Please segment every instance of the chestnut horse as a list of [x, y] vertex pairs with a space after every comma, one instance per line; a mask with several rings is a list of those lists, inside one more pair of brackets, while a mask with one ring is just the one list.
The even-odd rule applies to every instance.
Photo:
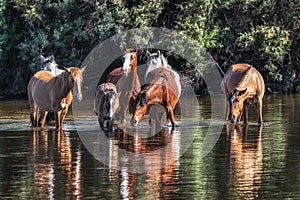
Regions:
[[[80, 69], [76, 67], [69, 68], [65, 68], [65, 71], [60, 74], [56, 76], [47, 71], [40, 71], [34, 74], [28, 84], [28, 98], [30, 106], [30, 117], [32, 126], [44, 126], [45, 119], [47, 112], [54, 112], [56, 123], [56, 128], [60, 129], [66, 115], [68, 111], [68, 108], [71, 103], [73, 99], [72, 90], [74, 87], [74, 95], [78, 101], [82, 101], [82, 95], [81, 88], [83, 77], [82, 79], [82, 74], [86, 67]], [[41, 114], [38, 120], [38, 112], [41, 111]]]
[[180, 90], [175, 80], [174, 74], [172, 70], [160, 67], [150, 71], [147, 78], [151, 77], [152, 83], [144, 87], [143, 90], [136, 95], [135, 110], [132, 119], [132, 124], [136, 126], [142, 118], [147, 112], [148, 107], [157, 104], [161, 105], [166, 109], [167, 115], [171, 122], [173, 129], [175, 126], [175, 121], [173, 109], [179, 101], [180, 94]]
[[258, 123], [261, 124], [263, 123], [262, 114], [262, 110], [263, 104], [262, 99], [264, 95], [265, 90], [265, 86], [263, 78], [259, 72], [252, 66], [248, 64], [235, 64], [230, 67], [226, 73], [222, 81], [221, 86], [223, 91], [226, 95], [228, 102], [226, 120], [227, 118], [233, 123], [239, 123], [239, 122], [244, 114], [244, 124], [248, 124], [248, 113], [249, 105], [256, 104], [258, 113]]
[[113, 124], [115, 114], [119, 106], [119, 95], [117, 92], [116, 86], [114, 84], [110, 83], [104, 83], [100, 85], [99, 85], [96, 90], [94, 102], [94, 111], [98, 117], [98, 121], [102, 129], [104, 129], [104, 124], [106, 120], [106, 128], [108, 128], [108, 130], [112, 130], [112, 122]]
[[126, 121], [126, 113], [130, 103], [133, 107], [134, 102], [134, 98], [131, 91], [135, 91], [139, 92], [140, 90], [140, 83], [139, 78], [137, 72], [137, 50], [133, 49], [130, 49], [126, 48], [126, 50], [123, 56], [124, 61], [122, 67], [114, 69], [108, 76], [106, 82], [115, 84], [117, 88], [118, 93], [120, 93], [119, 101], [120, 103], [120, 107], [118, 115], [121, 121]]

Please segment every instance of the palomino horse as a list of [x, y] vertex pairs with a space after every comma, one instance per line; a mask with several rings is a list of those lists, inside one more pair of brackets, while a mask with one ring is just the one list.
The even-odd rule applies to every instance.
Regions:
[[145, 86], [142, 91], [137, 94], [135, 104], [135, 110], [132, 119], [132, 124], [136, 126], [142, 118], [147, 112], [148, 107], [153, 105], [158, 104], [162, 105], [166, 110], [168, 117], [171, 121], [172, 127], [173, 129], [175, 126], [175, 121], [174, 116], [173, 109], [178, 102], [180, 95], [180, 90], [175, 80], [174, 74], [172, 70], [164, 68], [158, 68], [149, 72], [147, 78], [149, 77], [153, 80], [151, 84]]
[[45, 58], [41, 55], [40, 59], [41, 57], [42, 66], [41, 70], [49, 71], [50, 72], [54, 75], [57, 75], [63, 72], [65, 70], [62, 70], [58, 68], [58, 64], [55, 62], [54, 57], [53, 55], [49, 56]]
[[137, 72], [137, 51], [134, 49], [129, 49], [127, 47], [123, 57], [124, 60], [123, 65], [121, 68], [117, 68], [112, 71], [108, 76], [107, 78], [107, 82], [115, 84], [117, 86], [117, 90], [120, 94], [120, 107], [118, 115], [119, 116], [121, 120], [126, 121], [126, 113], [130, 104], [133, 105], [134, 99], [133, 94], [132, 96], [132, 91], [136, 91], [139, 92], [140, 90], [140, 83], [139, 78]]
[[[66, 115], [68, 111], [68, 108], [71, 103], [73, 99], [72, 90], [74, 87], [74, 95], [78, 101], [82, 101], [82, 95], [81, 88], [83, 77], [82, 79], [82, 74], [86, 67], [80, 69], [76, 67], [69, 68], [65, 68], [64, 72], [56, 76], [47, 71], [39, 71], [33, 76], [29, 82], [28, 87], [28, 96], [30, 107], [30, 117], [32, 126], [44, 126], [45, 119], [47, 112], [54, 112], [56, 123], [56, 128], [60, 129]], [[38, 120], [38, 114], [39, 110], [42, 111], [40, 118]]]
[[110, 130], [112, 130], [112, 125], [114, 118], [114, 116], [119, 106], [119, 95], [117, 92], [116, 86], [114, 84], [110, 83], [104, 83], [100, 85], [99, 85], [96, 90], [94, 102], [94, 111], [98, 117], [98, 121], [102, 129], [104, 129], [104, 123], [106, 120], [106, 127]]
[[252, 66], [248, 64], [235, 64], [230, 67], [226, 73], [222, 81], [221, 85], [222, 89], [226, 95], [228, 100], [227, 114], [226, 119], [228, 118], [232, 123], [238, 123], [241, 119], [242, 115], [244, 115], [244, 124], [248, 124], [248, 107], [252, 104], [256, 104], [258, 113], [258, 123], [261, 124], [263, 123], [262, 114], [262, 110], [263, 104], [262, 99], [264, 95], [265, 90], [265, 86], [263, 78], [259, 72]]

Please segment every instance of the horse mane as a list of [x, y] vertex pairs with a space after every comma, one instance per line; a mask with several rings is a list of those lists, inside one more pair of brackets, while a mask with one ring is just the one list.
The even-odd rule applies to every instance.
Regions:
[[141, 104], [139, 105], [144, 106], [147, 104], [147, 98], [146, 91], [144, 90], [142, 91], [139, 93], [138, 93], [136, 98], [137, 104]]
[[244, 73], [242, 78], [239, 82], [235, 88], [240, 88], [241, 85], [244, 81], [249, 75], [250, 70], [252, 66], [250, 64], [249, 67], [242, 73]]
[[160, 57], [161, 58], [163, 67], [165, 67], [169, 69], [171, 69], [171, 66], [169, 65], [167, 60], [161, 52]]

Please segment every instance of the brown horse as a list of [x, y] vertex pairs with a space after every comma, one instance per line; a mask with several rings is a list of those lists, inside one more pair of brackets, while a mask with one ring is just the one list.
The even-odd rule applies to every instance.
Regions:
[[233, 123], [238, 123], [241, 119], [242, 115], [244, 115], [244, 124], [248, 124], [248, 107], [252, 104], [256, 104], [258, 113], [258, 123], [261, 124], [263, 123], [262, 114], [262, 110], [263, 104], [262, 99], [264, 95], [265, 90], [265, 86], [263, 78], [259, 72], [252, 66], [248, 64], [235, 64], [230, 67], [226, 73], [222, 81], [221, 85], [222, 89], [226, 95], [228, 102], [227, 113], [226, 120], [227, 118]]
[[[68, 108], [71, 103], [73, 99], [72, 90], [74, 87], [74, 95], [78, 101], [82, 101], [82, 95], [81, 88], [83, 77], [82, 79], [82, 74], [86, 67], [80, 69], [76, 67], [69, 68], [65, 68], [64, 72], [56, 76], [47, 71], [40, 71], [35, 74], [31, 79], [28, 84], [28, 96], [30, 107], [30, 117], [32, 126], [44, 126], [45, 119], [47, 112], [54, 112], [56, 123], [56, 128], [60, 129], [66, 115], [68, 111]], [[38, 120], [38, 112], [41, 111], [41, 114]]]
[[112, 125], [114, 118], [114, 116], [119, 106], [119, 95], [117, 92], [116, 86], [114, 84], [110, 83], [104, 83], [100, 85], [99, 85], [96, 90], [94, 102], [94, 111], [98, 117], [98, 121], [102, 129], [104, 129], [104, 123], [106, 120], [106, 128], [108, 128], [108, 130], [112, 130]]
[[172, 127], [173, 129], [175, 126], [175, 122], [173, 109], [179, 101], [180, 94], [180, 90], [175, 80], [174, 74], [172, 70], [164, 68], [158, 68], [150, 71], [147, 77], [151, 77], [152, 83], [144, 87], [143, 90], [136, 95], [135, 110], [132, 119], [132, 124], [136, 126], [142, 118], [146, 113], [148, 108], [153, 105], [158, 104], [162, 105], [166, 110], [168, 117], [171, 121]]
[[112, 83], [116, 85], [117, 86], [117, 90], [120, 94], [120, 107], [118, 115], [120, 119], [121, 120], [126, 121], [126, 113], [130, 103], [133, 107], [134, 101], [134, 96], [132, 95], [132, 91], [136, 91], [139, 92], [140, 90], [140, 83], [139, 78], [137, 72], [137, 51], [134, 49], [127, 49], [127, 47], [123, 57], [124, 61], [123, 66], [115, 69], [108, 75], [107, 80], [108, 83]]

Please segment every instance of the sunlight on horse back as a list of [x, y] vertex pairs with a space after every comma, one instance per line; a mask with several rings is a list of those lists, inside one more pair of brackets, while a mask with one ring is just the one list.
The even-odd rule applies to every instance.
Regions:
[[262, 110], [263, 104], [262, 99], [264, 95], [265, 90], [265, 86], [263, 78], [259, 72], [252, 66], [248, 64], [235, 64], [230, 67], [227, 71], [221, 83], [221, 87], [227, 98], [227, 110], [226, 119], [228, 119], [233, 123], [239, 123], [242, 117], [244, 117], [244, 124], [248, 124], [248, 110], [250, 105], [255, 104], [257, 108], [258, 116], [258, 123], [261, 124], [263, 123], [262, 114]]
[[170, 70], [174, 75], [175, 80], [177, 87], [179, 91], [179, 96], [181, 93], [181, 86], [180, 77], [178, 73], [172, 69], [173, 68], [169, 65], [167, 60], [162, 53], [158, 50], [156, 53], [152, 53], [152, 55], [148, 50], [147, 53], [146, 52], [148, 58], [146, 62], [147, 64], [147, 69], [145, 74], [144, 79], [146, 83], [152, 83], [155, 78], [153, 80], [153, 76], [148, 76], [149, 72], [158, 68], [164, 68]]
[[[72, 88], [74, 91], [74, 96], [77, 101], [82, 101], [82, 93], [81, 89], [83, 78], [82, 74], [86, 67], [80, 69], [76, 67], [72, 67], [70, 68], [65, 68], [64, 72], [56, 76], [49, 72], [43, 70], [36, 73], [34, 75], [31, 79], [28, 84], [28, 98], [30, 106], [30, 117], [32, 126], [44, 126], [45, 118], [48, 112], [54, 112], [56, 123], [56, 128], [60, 129], [66, 115], [68, 111], [68, 108], [71, 103], [73, 99], [73, 95]], [[40, 117], [38, 117], [40, 110], [41, 112]]]
[[172, 127], [173, 129], [175, 126], [175, 121], [173, 109], [177, 104], [179, 100], [181, 90], [176, 83], [174, 74], [172, 70], [164, 68], [157, 68], [150, 71], [147, 78], [151, 78], [152, 82], [148, 85], [144, 86], [142, 91], [137, 94], [136, 93], [135, 110], [131, 120], [132, 124], [136, 126], [141, 120], [143, 116], [147, 113], [148, 107], [155, 105], [162, 105], [165, 109], [171, 121]]
[[[116, 86], [114, 84], [110, 83], [103, 83], [97, 87], [94, 99], [94, 111], [98, 118], [99, 125], [100, 125], [102, 129], [107, 128], [108, 130], [112, 130], [112, 124], [114, 120], [115, 114], [117, 110], [119, 107], [119, 95], [117, 92]], [[103, 123], [108, 122], [105, 124]]]
[[122, 58], [123, 58], [123, 66], [115, 69], [108, 75], [107, 80], [106, 82], [115, 84], [117, 88], [117, 92], [120, 93], [120, 107], [119, 111], [117, 115], [118, 120], [120, 120], [124, 122], [126, 121], [126, 113], [130, 104], [133, 108], [134, 100], [132, 95], [132, 91], [140, 91], [140, 81], [137, 72], [137, 50], [128, 48], [126, 48], [125, 52]]
[[41, 55], [41, 59], [42, 65], [41, 70], [43, 70], [48, 71], [54, 75], [57, 75], [63, 72], [64, 70], [59, 69], [58, 66], [58, 65], [54, 59], [54, 56], [52, 55], [45, 58]]

